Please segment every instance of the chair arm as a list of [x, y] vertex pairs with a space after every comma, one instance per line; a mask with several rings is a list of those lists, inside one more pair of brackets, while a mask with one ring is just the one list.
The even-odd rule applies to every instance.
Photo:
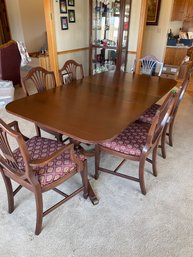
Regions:
[[9, 127], [14, 128], [15, 131], [21, 134], [24, 140], [27, 141], [29, 138], [22, 134], [19, 128], [18, 122], [17, 121], [13, 121], [9, 123], [8, 126], [11, 126]]
[[83, 166], [82, 161], [81, 161], [77, 158], [75, 153], [74, 152], [74, 144], [70, 143], [69, 144], [62, 147], [49, 156], [44, 158], [33, 160], [30, 161], [29, 164], [32, 168], [38, 167], [42, 167], [46, 165], [51, 161], [59, 156], [64, 152], [68, 150], [70, 151], [70, 156], [73, 161], [79, 166], [80, 170], [84, 167]]

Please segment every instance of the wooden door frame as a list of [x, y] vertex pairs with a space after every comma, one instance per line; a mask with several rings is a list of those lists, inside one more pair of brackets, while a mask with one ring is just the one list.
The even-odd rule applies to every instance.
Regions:
[[58, 70], [58, 59], [56, 41], [56, 35], [55, 28], [54, 13], [53, 0], [43, 0], [44, 2], [44, 10], [46, 27], [48, 43], [48, 49], [50, 65], [51, 70], [54, 71], [56, 79], [57, 85], [61, 84], [60, 83], [59, 75]]
[[[137, 49], [136, 56], [136, 60], [139, 60], [142, 56], [142, 49], [144, 38], [144, 34], [146, 23], [147, 16], [148, 4], [148, 0], [141, 0], [140, 17], [139, 25], [138, 38]], [[138, 74], [140, 73], [140, 63], [138, 62], [137, 61], [136, 68], [135, 72]]]

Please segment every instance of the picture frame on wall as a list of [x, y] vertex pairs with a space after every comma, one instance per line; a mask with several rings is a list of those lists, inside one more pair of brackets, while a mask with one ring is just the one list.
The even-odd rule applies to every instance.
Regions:
[[68, 13], [69, 23], [75, 23], [75, 10], [68, 10]]
[[75, 6], [75, 0], [68, 0], [68, 6]]
[[161, 3], [161, 0], [148, 0], [148, 5], [147, 18], [146, 25], [158, 25], [159, 16]]
[[68, 18], [66, 17], [60, 17], [61, 21], [61, 29], [64, 30], [68, 30]]
[[67, 0], [59, 0], [60, 12], [61, 13], [67, 13]]

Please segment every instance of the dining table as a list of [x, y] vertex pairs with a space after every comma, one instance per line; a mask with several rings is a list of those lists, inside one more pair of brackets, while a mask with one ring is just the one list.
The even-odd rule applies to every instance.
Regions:
[[[92, 144], [97, 144], [114, 138], [130, 124], [139, 118], [142, 113], [168, 93], [177, 83], [175, 80], [160, 77], [144, 75], [134, 74], [118, 71], [109, 71], [82, 78], [84, 79], [72, 81], [70, 85], [60, 86], [13, 101], [6, 106], [6, 110], [10, 113], [35, 123], [48, 129], [65, 135], [80, 142]], [[90, 198], [95, 197], [93, 191]]]

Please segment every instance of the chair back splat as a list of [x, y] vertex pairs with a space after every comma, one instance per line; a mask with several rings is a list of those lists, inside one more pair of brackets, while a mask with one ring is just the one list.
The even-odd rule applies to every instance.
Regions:
[[[156, 75], [160, 76], [162, 72], [163, 67], [163, 63], [156, 58], [156, 57], [152, 55], [147, 55], [149, 56], [146, 56], [138, 60], [140, 62], [141, 66], [141, 73], [147, 75], [155, 75], [157, 70], [157, 72], [158, 74]], [[133, 68], [135, 72], [135, 68], [137, 60], [135, 60], [134, 64], [134, 68]]]
[[36, 88], [37, 92], [42, 92], [50, 88], [55, 88], [56, 86], [56, 82], [55, 78], [54, 73], [53, 71], [48, 71], [45, 69], [41, 67], [33, 67], [28, 73], [22, 80], [22, 84], [23, 90], [26, 96], [29, 96], [30, 94], [28, 87], [29, 86], [28, 84], [30, 80], [35, 88]]
[[61, 83], [64, 84], [69, 84], [74, 80], [81, 79], [85, 78], [84, 77], [83, 67], [82, 64], [80, 64], [73, 60], [69, 60], [65, 62], [63, 66], [59, 71]]
[[[22, 135], [19, 129], [17, 121], [7, 124], [0, 119], [0, 170], [6, 187], [8, 199], [8, 210], [11, 214], [14, 210], [14, 198], [23, 186], [34, 194], [36, 203], [36, 225], [35, 234], [37, 235], [41, 233], [43, 217], [80, 192], [83, 191], [84, 198], [87, 198], [89, 184], [87, 176], [87, 163], [85, 157], [80, 154], [75, 154], [73, 144], [64, 144], [51, 139], [44, 138], [35, 136], [30, 139]], [[55, 188], [77, 173], [80, 173], [81, 177], [80, 187], [68, 195], [57, 188]], [[64, 198], [45, 211], [43, 211], [43, 202], [42, 193], [50, 190], [52, 190], [63, 196]], [[14, 191], [12, 187], [12, 181], [16, 182], [19, 185]], [[12, 151], [13, 141], [17, 148]]]

